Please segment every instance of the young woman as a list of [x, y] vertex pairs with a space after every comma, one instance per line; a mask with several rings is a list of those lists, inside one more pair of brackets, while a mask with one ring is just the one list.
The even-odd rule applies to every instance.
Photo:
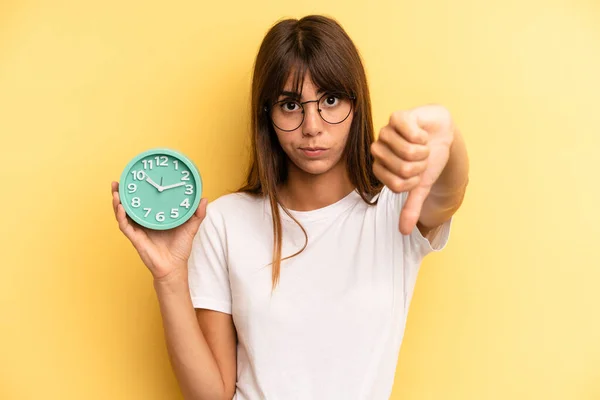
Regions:
[[204, 199], [195, 215], [185, 225], [167, 232], [150, 231], [133, 224], [120, 205], [117, 182], [112, 183], [113, 205], [120, 229], [128, 237], [151, 272], [163, 319], [167, 346], [178, 382], [186, 399], [345, 399], [389, 399], [409, 306], [420, 263], [426, 254], [442, 249], [448, 240], [451, 218], [462, 202], [468, 179], [468, 162], [464, 143], [446, 108], [433, 105], [393, 113], [374, 141], [369, 91], [359, 53], [341, 26], [332, 19], [310, 15], [300, 20], [282, 20], [267, 33], [257, 55], [252, 85], [252, 155], [246, 183], [238, 192], [225, 195], [208, 205]]

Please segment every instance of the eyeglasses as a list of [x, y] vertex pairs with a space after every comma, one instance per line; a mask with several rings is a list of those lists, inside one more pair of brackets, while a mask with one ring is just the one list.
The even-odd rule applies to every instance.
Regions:
[[310, 103], [317, 103], [317, 109], [321, 118], [326, 122], [330, 124], [339, 124], [346, 120], [351, 113], [355, 97], [344, 94], [336, 93], [325, 93], [316, 100], [300, 102], [290, 98], [281, 100], [273, 104], [270, 108], [265, 107], [265, 111], [269, 112], [270, 117], [274, 125], [281, 130], [289, 132], [295, 130], [301, 126], [304, 120], [305, 114], [304, 105]]

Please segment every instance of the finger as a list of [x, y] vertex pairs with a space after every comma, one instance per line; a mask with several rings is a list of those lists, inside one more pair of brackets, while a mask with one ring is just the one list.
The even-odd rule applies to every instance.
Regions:
[[122, 205], [123, 204], [118, 204], [117, 209], [117, 221], [120, 229], [123, 233], [130, 241], [138, 251], [140, 251], [145, 248], [146, 243], [148, 239], [146, 233], [141, 229], [136, 229], [132, 223], [130, 222]]
[[189, 235], [195, 236], [200, 226], [206, 215], [206, 208], [208, 203], [207, 199], [203, 198], [200, 202], [199, 206], [194, 214], [186, 224], [186, 230]]
[[393, 152], [387, 145], [382, 142], [375, 142], [371, 147], [371, 151], [378, 162], [391, 172], [405, 179], [407, 179], [420, 174], [427, 168], [427, 160], [417, 161], [407, 161], [402, 159], [395, 154]]
[[118, 188], [118, 182], [112, 181], [111, 184], [112, 204], [113, 210], [116, 218], [117, 210], [117, 206], [120, 201], [119, 197]]
[[429, 188], [421, 186], [419, 186], [410, 191], [407, 199], [400, 214], [399, 229], [402, 234], [406, 235], [410, 234], [416, 225], [419, 219], [423, 204], [425, 201], [429, 193]]
[[448, 109], [440, 105], [431, 104], [429, 105], [419, 106], [409, 111], [415, 118], [419, 126], [426, 130], [428, 132], [437, 132], [444, 128], [453, 132], [455, 129], [452, 116]]
[[133, 226], [130, 224], [123, 206], [119, 203], [116, 207], [116, 218], [120, 229], [131, 241], [131, 238], [135, 233]]
[[[114, 213], [115, 213], [115, 217], [117, 217], [117, 207], [120, 203], [120, 199], [118, 191], [114, 191], [113, 194], [112, 204]], [[118, 218], [117, 219], [118, 221]]]
[[408, 111], [396, 111], [390, 116], [389, 125], [397, 131], [400, 132], [403, 137], [411, 143], [424, 145], [427, 144], [428, 138], [428, 133], [418, 125], [417, 117], [415, 113]]
[[390, 171], [377, 161], [373, 164], [373, 171], [376, 177], [386, 186], [395, 193], [399, 193], [410, 190], [416, 187], [420, 182], [420, 176], [414, 176], [410, 178], [406, 179], [400, 177]]
[[202, 220], [204, 219], [206, 215], [206, 211], [208, 203], [208, 200], [204, 198], [202, 198], [199, 206], [197, 210], [196, 211], [197, 216]]
[[208, 203], [207, 199], [203, 198], [202, 198], [199, 205], [192, 218], [191, 219], [193, 224], [197, 224], [199, 226], [201, 222], [202, 222], [206, 215], [206, 208]]
[[381, 130], [379, 134], [378, 139], [375, 143], [380, 141], [387, 145], [394, 153], [394, 154], [403, 159], [409, 161], [419, 161], [427, 159], [429, 155], [429, 149], [428, 145], [411, 143], [392, 127], [388, 125]]

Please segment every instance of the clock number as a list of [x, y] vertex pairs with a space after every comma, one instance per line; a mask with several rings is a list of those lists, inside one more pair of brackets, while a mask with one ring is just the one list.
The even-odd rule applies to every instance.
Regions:
[[168, 157], [166, 156], [156, 156], [155, 158], [157, 167], [167, 167], [168, 165]]
[[151, 160], [142, 160], [143, 166], [144, 169], [148, 169], [148, 165], [151, 171], [153, 168], [153, 161]]
[[173, 160], [173, 162], [175, 166], [175, 170], [178, 170], [178, 160]]
[[189, 209], [190, 205], [189, 200], [189, 198], [185, 198], [180, 204], [180, 206], [185, 207], [187, 209]]
[[171, 215], [170, 213], [171, 218], [178, 218], [179, 214], [179, 210], [176, 208], [172, 208], [171, 211]]
[[188, 181], [190, 180], [189, 175], [190, 175], [189, 171], [185, 171], [185, 170], [181, 172], [184, 176], [181, 180], [184, 181]]
[[144, 216], [145, 218], [148, 217], [149, 213], [150, 215], [151, 209], [152, 208], [146, 208], [142, 209], [147, 212], [145, 214]]
[[158, 212], [155, 217], [157, 221], [161, 222], [165, 220], [164, 212]]
[[128, 189], [128, 193], [135, 193], [137, 189], [137, 185], [135, 183], [131, 183], [127, 185]]
[[145, 179], [145, 172], [141, 170], [139, 171], [132, 171], [133, 179], [135, 180], [139, 180], [141, 181]]
[[131, 202], [131, 206], [135, 208], [136, 208], [140, 207], [141, 203], [141, 201], [139, 197], [133, 197]]
[[186, 189], [184, 193], [187, 195], [189, 195], [193, 194], [193, 185], [186, 185]]

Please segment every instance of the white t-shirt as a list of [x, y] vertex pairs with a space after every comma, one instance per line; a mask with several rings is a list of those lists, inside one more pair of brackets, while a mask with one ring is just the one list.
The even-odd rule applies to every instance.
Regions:
[[[408, 194], [395, 194], [384, 186], [376, 206], [367, 205], [356, 191], [330, 206], [307, 212], [292, 212], [308, 233], [308, 245], [302, 253], [281, 263], [280, 283], [273, 293], [270, 263], [272, 259], [273, 239], [271, 212], [268, 200], [244, 194], [227, 194], [209, 204], [206, 216], [195, 239], [189, 263], [189, 284], [194, 307], [210, 309], [231, 314], [238, 334], [236, 400], [349, 400], [354, 399], [377, 400], [388, 399], [392, 389], [400, 346], [403, 338], [407, 313], [422, 258], [431, 251], [439, 251], [446, 245], [452, 221], [446, 222], [436, 233], [431, 243], [416, 229], [406, 237], [398, 231], [399, 214]], [[297, 224], [281, 210], [283, 234], [282, 257], [292, 255], [302, 248], [305, 238]]]

